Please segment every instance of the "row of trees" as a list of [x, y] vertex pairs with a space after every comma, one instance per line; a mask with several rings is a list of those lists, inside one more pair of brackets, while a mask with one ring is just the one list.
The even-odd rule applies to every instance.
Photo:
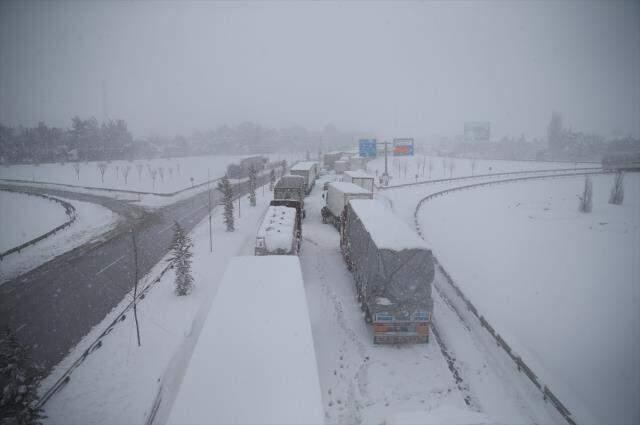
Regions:
[[76, 116], [72, 119], [70, 128], [50, 127], [43, 122], [38, 123], [35, 127], [11, 127], [0, 124], [0, 163], [31, 163], [85, 160], [101, 160], [164, 157], [211, 154], [237, 154], [260, 153], [297, 150], [301, 152], [351, 147], [357, 139], [357, 133], [342, 132], [332, 125], [327, 125], [320, 131], [311, 131], [299, 126], [280, 129], [267, 128], [253, 122], [244, 122], [235, 126], [222, 126], [214, 130], [194, 133], [190, 136], [178, 135], [171, 137], [150, 136], [144, 139], [134, 140], [124, 120], [110, 120], [100, 123], [93, 117], [85, 119]]
[[72, 119], [70, 128], [49, 127], [44, 122], [40, 122], [34, 127], [10, 127], [0, 124], [0, 160], [7, 163], [31, 163], [76, 160], [104, 160], [124, 158], [131, 155], [133, 150], [133, 139], [124, 120], [110, 120], [100, 123], [94, 118], [83, 119], [77, 116]]

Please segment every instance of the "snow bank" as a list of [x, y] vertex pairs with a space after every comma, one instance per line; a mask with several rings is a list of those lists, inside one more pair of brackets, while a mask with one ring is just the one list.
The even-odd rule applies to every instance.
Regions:
[[0, 190], [0, 227], [2, 231], [0, 235], [0, 252], [4, 252], [40, 236], [62, 224], [68, 220], [64, 207], [60, 204], [42, 197], [20, 193]]
[[584, 185], [584, 177], [555, 179], [499, 185], [475, 190], [458, 192], [429, 201], [421, 210], [420, 221], [423, 232], [441, 263], [478, 309], [576, 416], [578, 423], [639, 423], [640, 417], [637, 402], [640, 392], [640, 373], [636, 360], [640, 354], [640, 322], [638, 294], [640, 238], [640, 174], [628, 173], [625, 177], [625, 202], [621, 207], [607, 204], [613, 176], [592, 177], [594, 190], [594, 205], [592, 214], [579, 214], [577, 197]]
[[414, 230], [410, 228], [395, 215], [379, 202], [374, 200], [351, 200], [350, 205], [363, 223], [378, 248], [399, 251], [410, 249], [429, 249], [428, 245], [420, 238]]
[[300, 265], [297, 257], [271, 256], [267, 257], [237, 257], [231, 260], [201, 333], [169, 418], [169, 424], [323, 424], [320, 389], [315, 355]]

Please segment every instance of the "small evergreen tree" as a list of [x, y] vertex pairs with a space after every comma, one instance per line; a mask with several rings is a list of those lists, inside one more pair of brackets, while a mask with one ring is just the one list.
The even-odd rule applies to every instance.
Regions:
[[579, 211], [585, 213], [590, 213], [592, 210], [592, 183], [590, 178], [586, 175], [585, 183], [582, 196], [578, 196], [580, 201], [579, 206]]
[[232, 187], [226, 174], [218, 183], [218, 190], [223, 194], [224, 214], [224, 220], [228, 232], [232, 232], [235, 230], [234, 225], [234, 215], [233, 198], [233, 194]]
[[2, 391], [0, 395], [0, 425], [41, 425], [40, 419], [44, 418], [41, 408], [36, 407], [37, 398], [37, 388], [40, 377], [40, 369], [30, 365], [29, 349], [17, 340], [16, 335], [7, 327], [0, 336], [0, 387]]
[[273, 169], [271, 169], [270, 174], [270, 179], [269, 190], [272, 191], [274, 190], [274, 187], [276, 179], [275, 170]]
[[257, 179], [257, 175], [255, 167], [252, 164], [249, 169], [249, 196], [250, 206], [255, 207], [256, 205], [256, 193]]
[[609, 204], [619, 205], [623, 205], [624, 195], [624, 174], [620, 171], [615, 175], [614, 184], [612, 188], [609, 200]]
[[171, 245], [171, 256], [168, 261], [175, 270], [175, 291], [176, 295], [181, 296], [188, 295], [192, 290], [194, 281], [191, 272], [191, 264], [193, 255], [191, 251], [193, 244], [191, 239], [181, 226], [175, 221], [174, 230], [174, 236]]

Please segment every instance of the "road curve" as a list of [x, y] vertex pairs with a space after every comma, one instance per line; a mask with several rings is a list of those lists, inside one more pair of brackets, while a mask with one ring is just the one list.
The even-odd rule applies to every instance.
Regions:
[[[8, 327], [16, 331], [20, 340], [30, 346], [32, 361], [43, 366], [45, 373], [64, 358], [68, 352], [126, 296], [133, 286], [133, 265], [130, 229], [135, 228], [139, 254], [139, 275], [143, 276], [167, 254], [172, 236], [171, 228], [177, 220], [188, 232], [207, 215], [208, 195], [206, 191], [152, 212], [147, 211], [140, 207], [110, 198], [81, 193], [41, 188], [29, 188], [29, 190], [102, 205], [121, 215], [125, 220], [114, 229], [95, 240], [70, 251], [11, 281], [4, 283], [0, 288], [0, 328]], [[234, 186], [234, 193], [247, 193], [247, 181]], [[213, 191], [214, 206], [220, 199], [220, 192]], [[266, 181], [267, 175], [258, 180]], [[23, 185], [19, 190], [28, 190]]]

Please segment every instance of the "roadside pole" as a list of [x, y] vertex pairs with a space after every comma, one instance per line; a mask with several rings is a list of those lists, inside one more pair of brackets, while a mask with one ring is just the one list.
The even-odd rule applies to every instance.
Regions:
[[212, 207], [211, 190], [210, 171], [208, 168], [208, 213], [209, 225], [210, 247], [210, 252], [214, 251], [213, 250], [212, 237]]

